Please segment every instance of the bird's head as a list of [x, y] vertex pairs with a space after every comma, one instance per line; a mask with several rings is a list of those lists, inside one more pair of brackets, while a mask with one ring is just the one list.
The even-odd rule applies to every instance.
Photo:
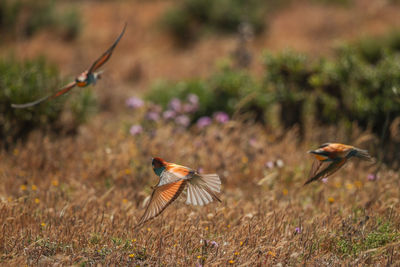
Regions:
[[85, 71], [79, 75], [76, 79], [76, 81], [78, 84], [86, 82], [86, 81], [88, 77], [88, 71]]
[[166, 168], [167, 164], [167, 162], [161, 158], [157, 157], [156, 157], [152, 159], [152, 166], [155, 173], [159, 176], [164, 169]]
[[318, 149], [308, 151], [307, 153], [313, 154], [317, 160], [323, 161], [327, 159], [329, 155], [329, 152], [324, 149], [324, 148], [328, 146], [328, 144], [323, 144], [325, 145], [321, 145]]

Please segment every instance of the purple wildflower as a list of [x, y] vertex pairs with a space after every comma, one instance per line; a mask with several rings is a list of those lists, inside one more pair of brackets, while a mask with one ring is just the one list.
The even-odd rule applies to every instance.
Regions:
[[161, 113], [162, 109], [162, 108], [161, 106], [157, 104], [153, 104], [150, 109], [152, 111], [157, 113]]
[[190, 124], [190, 120], [188, 116], [184, 115], [181, 115], [177, 117], [176, 116], [175, 121], [176, 123], [185, 127], [186, 127]]
[[135, 97], [131, 97], [127, 99], [126, 102], [127, 107], [135, 109], [142, 107], [144, 105], [144, 101], [142, 99]]
[[377, 175], [370, 173], [372, 174], [368, 174], [367, 178], [369, 181], [373, 181], [377, 180]]
[[265, 163], [265, 166], [270, 169], [272, 169], [274, 166], [274, 162], [273, 161], [269, 161]]
[[172, 110], [167, 110], [163, 112], [163, 118], [169, 120], [167, 119], [172, 119], [176, 117], [176, 112]]
[[177, 112], [180, 112], [182, 107], [182, 103], [181, 103], [180, 99], [176, 98], [174, 98], [169, 102], [169, 105], [170, 109], [171, 109]]
[[223, 112], [215, 112], [213, 116], [216, 121], [220, 123], [225, 123], [229, 121], [229, 115], [227, 113]]
[[256, 138], [252, 137], [254, 138], [250, 138], [249, 143], [249, 145], [255, 148], [256, 146], [257, 148], [257, 142]]
[[210, 244], [211, 245], [216, 248], [219, 246], [217, 242], [215, 241], [211, 241]]
[[197, 171], [199, 172], [197, 173], [201, 173], [200, 174], [204, 172], [204, 169], [201, 167], [199, 167]]
[[212, 122], [211, 118], [206, 116], [204, 116], [198, 119], [196, 125], [197, 123], [197, 127], [201, 129], [211, 124]]
[[295, 233], [298, 234], [300, 234], [302, 231], [300, 227], [296, 227], [295, 229]]
[[186, 113], [193, 113], [197, 111], [198, 107], [197, 105], [188, 104], [184, 104], [183, 107], [183, 112]]
[[326, 177], [325, 177], [321, 179], [322, 182], [326, 184], [328, 182], [328, 178]]
[[199, 101], [199, 99], [197, 95], [193, 94], [189, 94], [187, 97], [188, 102], [193, 105], [198, 105]]
[[146, 116], [147, 119], [153, 121], [158, 121], [160, 116], [158, 112], [152, 111], [151, 111], [147, 113]]
[[141, 125], [133, 125], [132, 127], [131, 125], [130, 131], [129, 129], [130, 134], [134, 136], [139, 134], [142, 133], [143, 129]]

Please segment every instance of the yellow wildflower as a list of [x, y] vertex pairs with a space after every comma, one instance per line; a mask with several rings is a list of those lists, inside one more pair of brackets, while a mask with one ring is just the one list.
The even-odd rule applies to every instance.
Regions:
[[128, 201], [125, 197], [122, 201], [125, 205]]
[[197, 258], [199, 259], [203, 256], [200, 255], [198, 255]]
[[35, 191], [37, 190], [37, 186], [36, 185], [32, 185], [31, 188], [34, 192]]
[[347, 183], [346, 186], [347, 189], [349, 190], [353, 189], [353, 184], [351, 183]]
[[18, 157], [19, 151], [18, 149], [14, 149], [13, 152], [13, 153], [16, 157], [17, 155]]
[[129, 169], [125, 169], [125, 173], [126, 175], [130, 175], [132, 172], [132, 170], [128, 168]]
[[244, 244], [243, 241], [240, 241], [240, 246], [242, 246]]
[[276, 255], [276, 253], [272, 251], [268, 251], [267, 254], [273, 257], [277, 256]]
[[334, 200], [335, 201], [333, 197], [329, 197], [328, 200], [328, 202], [332, 204], [333, 202], [334, 204]]
[[27, 190], [27, 186], [25, 185], [21, 185], [20, 188], [20, 190], [24, 191]]
[[39, 198], [35, 198], [34, 201], [36, 204], [39, 204], [40, 202]]
[[233, 260], [229, 260], [229, 263], [232, 264], [236, 261]]
[[239, 255], [239, 252], [234, 252], [234, 255], [237, 255], [235, 256]]
[[59, 183], [58, 180], [52, 180], [52, 185], [56, 187], [60, 184]]
[[41, 225], [43, 227], [47, 226], [46, 225], [46, 223], [42, 222]]
[[288, 193], [288, 190], [286, 188], [282, 190], [282, 193], [285, 197]]
[[133, 254], [129, 254], [129, 257], [132, 258], [136, 255], [132, 253]]

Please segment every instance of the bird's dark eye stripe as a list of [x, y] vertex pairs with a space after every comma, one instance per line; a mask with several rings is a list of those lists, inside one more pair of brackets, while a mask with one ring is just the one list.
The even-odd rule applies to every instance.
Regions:
[[329, 143], [324, 143], [326, 144], [322, 144], [320, 147], [319, 145], [319, 148], [323, 148], [329, 146]]

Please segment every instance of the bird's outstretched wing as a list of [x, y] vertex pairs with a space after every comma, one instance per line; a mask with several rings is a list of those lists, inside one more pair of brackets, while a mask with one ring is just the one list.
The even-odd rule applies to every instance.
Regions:
[[48, 95], [35, 101], [23, 104], [12, 104], [10, 105], [14, 108], [26, 108], [31, 107], [40, 103], [50, 98], [51, 99], [55, 98], [64, 94], [72, 89], [76, 84], [76, 82], [75, 81], [68, 84], [64, 87], [52, 95]]
[[323, 162], [318, 163], [314, 162], [313, 166], [310, 173], [310, 178], [306, 181], [304, 185], [306, 185], [312, 182], [321, 178], [330, 176], [332, 174], [338, 170], [346, 163], [347, 160], [348, 159], [345, 158], [332, 162], [324, 168], [319, 172], [318, 171], [323, 164]]
[[119, 36], [109, 49], [105, 52], [93, 63], [88, 72], [89, 74], [94, 72], [98, 69], [104, 64], [108, 61], [112, 54], [114, 49], [117, 45], [122, 37], [124, 35], [127, 24], [126, 22], [125, 25], [122, 31]]
[[177, 164], [169, 163], [165, 170], [160, 176], [160, 181], [159, 186], [166, 184], [175, 182], [180, 180], [185, 179], [185, 180], [191, 178], [195, 173], [195, 171], [187, 167], [183, 166]]
[[136, 228], [142, 225], [149, 220], [157, 216], [162, 213], [162, 211], [176, 199], [184, 189], [187, 180], [181, 180], [179, 181], [159, 186], [153, 191], [150, 201], [144, 213], [139, 222], [135, 227]]
[[318, 171], [321, 167], [323, 164], [324, 166], [324, 162], [317, 159], [313, 162], [309, 175], [309, 177], [314, 177]]

